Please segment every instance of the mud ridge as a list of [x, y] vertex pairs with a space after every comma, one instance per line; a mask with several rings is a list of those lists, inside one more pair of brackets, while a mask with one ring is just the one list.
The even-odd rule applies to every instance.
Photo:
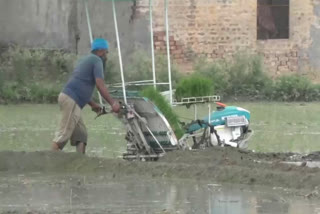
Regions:
[[181, 151], [171, 152], [157, 162], [125, 161], [121, 159], [108, 159], [89, 157], [74, 153], [52, 152], [12, 152], [6, 151], [0, 152], [0, 172], [19, 173], [35, 172], [50, 173], [78, 173], [88, 175], [102, 174], [107, 175], [113, 178], [119, 178], [133, 175], [148, 178], [158, 177], [173, 178], [183, 178], [199, 180], [208, 180], [216, 182], [245, 184], [311, 190], [315, 196], [319, 196], [319, 192], [320, 168], [308, 168], [303, 164], [300, 166], [291, 165], [283, 163], [285, 161], [316, 161], [320, 160], [320, 152], [307, 155], [289, 153], [257, 153], [230, 148], [212, 148], [212, 149], [193, 151]]

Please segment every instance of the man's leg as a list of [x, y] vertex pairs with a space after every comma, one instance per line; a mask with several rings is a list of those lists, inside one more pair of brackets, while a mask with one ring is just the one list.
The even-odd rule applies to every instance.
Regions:
[[67, 143], [67, 141], [59, 143], [56, 142], [53, 142], [52, 145], [52, 150], [55, 151], [59, 151], [63, 150], [64, 147]]
[[86, 144], [82, 142], [78, 142], [80, 143], [77, 143], [76, 149], [78, 153], [85, 154], [86, 148]]
[[52, 150], [57, 151], [62, 150], [70, 138], [76, 126], [76, 125], [80, 119], [80, 115], [81, 110], [74, 101], [73, 99], [72, 99], [68, 96], [62, 93], [59, 96], [58, 102], [60, 107], [61, 117], [59, 128], [58, 132], [57, 132], [52, 144]]
[[52, 150], [55, 151], [59, 151], [60, 150], [59, 145], [55, 142], [53, 142], [52, 145]]
[[82, 118], [81, 116], [71, 137], [71, 145], [76, 147], [77, 152], [82, 153], [80, 154], [85, 154], [87, 142], [87, 131]]

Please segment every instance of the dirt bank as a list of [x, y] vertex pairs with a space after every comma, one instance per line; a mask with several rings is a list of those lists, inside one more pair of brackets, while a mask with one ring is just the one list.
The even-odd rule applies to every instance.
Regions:
[[256, 153], [229, 148], [214, 148], [210, 149], [197, 151], [180, 151], [168, 153], [165, 157], [156, 162], [125, 161], [120, 159], [105, 159], [88, 157], [72, 153], [54, 152], [34, 152], [30, 153], [20, 152], [0, 152], [0, 172], [17, 173], [35, 172], [66, 173], [79, 173], [88, 175], [103, 174], [115, 179], [127, 176], [159, 177], [174, 178], [183, 178], [199, 180], [210, 180], [210, 182], [219, 182], [269, 186], [298, 189], [311, 192], [310, 197], [319, 197], [319, 191], [320, 169], [306, 167], [304, 163], [300, 166], [291, 165], [282, 163], [284, 161], [315, 161], [320, 161], [320, 153], [315, 153], [303, 156], [304, 155], [289, 153]]

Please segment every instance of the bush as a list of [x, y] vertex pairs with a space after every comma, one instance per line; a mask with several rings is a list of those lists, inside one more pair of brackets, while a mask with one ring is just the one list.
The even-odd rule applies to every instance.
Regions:
[[200, 76], [196, 75], [192, 75], [192, 76], [182, 79], [177, 86], [176, 89], [175, 95], [177, 100], [179, 101], [183, 98], [188, 97], [190, 97], [209, 96], [214, 94], [214, 87], [212, 82], [210, 79]]
[[60, 89], [53, 87], [44, 87], [40, 85], [34, 84], [30, 86], [29, 91], [29, 96], [27, 96], [28, 101], [36, 103], [53, 103], [57, 102], [57, 99], [61, 89]]
[[[124, 65], [124, 77], [126, 82], [142, 80], [153, 80], [152, 65], [152, 61], [151, 57], [144, 52], [138, 51], [130, 57], [129, 61], [129, 65]], [[108, 61], [106, 65], [106, 79], [107, 83], [111, 85], [115, 83], [121, 83], [120, 69], [118, 60], [118, 56], [115, 54], [109, 54]], [[157, 55], [155, 59], [156, 78], [157, 82], [168, 82], [167, 59], [164, 55]], [[178, 71], [175, 65], [172, 65], [172, 83], [174, 88], [178, 81], [178, 80], [182, 75]], [[134, 90], [141, 90], [149, 86], [130, 86], [129, 89]], [[161, 90], [168, 90], [168, 86], [160, 85], [156, 87]]]
[[221, 95], [225, 95], [227, 91], [225, 90], [229, 88], [227, 68], [227, 64], [223, 61], [218, 61], [214, 63], [208, 63], [206, 60], [202, 59], [196, 63], [195, 68], [195, 74], [197, 74], [201, 76], [211, 80], [214, 85], [214, 88], [215, 92]]
[[61, 90], [62, 83], [66, 81], [69, 75], [68, 74], [72, 72], [76, 55], [60, 51], [36, 50], [23, 49], [18, 47], [11, 47], [0, 56], [0, 84], [0, 100], [4, 100], [8, 102], [56, 102], [57, 93]]
[[120, 69], [118, 61], [118, 57], [114, 52], [108, 54], [108, 60], [106, 64], [106, 67], [104, 73], [105, 79], [107, 84], [112, 84], [119, 83], [121, 82]]
[[[172, 78], [173, 88], [177, 88], [176, 94], [178, 100], [182, 97], [213, 95], [213, 92], [226, 98], [236, 97], [243, 98], [285, 101], [316, 101], [320, 100], [320, 85], [314, 84], [305, 77], [298, 75], [280, 77], [273, 81], [264, 71], [262, 60], [259, 56], [240, 53], [230, 60], [217, 60], [216, 62], [210, 63], [203, 59], [199, 59], [194, 68], [194, 74], [188, 78], [184, 78], [173, 63], [172, 68]], [[73, 54], [61, 51], [43, 50], [34, 50], [24, 49], [17, 47], [11, 47], [0, 54], [0, 102], [6, 101], [13, 102], [55, 102], [57, 94], [65, 83], [70, 74], [73, 70], [75, 61], [77, 57]], [[151, 57], [143, 51], [136, 51], [124, 66], [125, 81], [150, 80], [153, 78], [152, 73], [152, 64]], [[120, 73], [117, 52], [108, 55], [109, 60], [106, 65], [105, 74], [106, 81], [110, 84], [121, 83]], [[167, 57], [163, 55], [156, 55], [156, 74], [157, 82], [168, 82], [167, 61]], [[126, 88], [129, 90], [142, 90], [147, 87], [133, 86]], [[169, 90], [168, 85], [158, 85], [156, 89], [163, 90]]]
[[38, 84], [22, 85], [17, 82], [10, 82], [5, 84], [4, 85], [1, 89], [1, 95], [0, 97], [8, 102], [18, 103], [19, 102], [43, 103], [55, 103], [57, 100], [58, 95], [60, 92], [60, 88], [45, 86]]
[[[164, 55], [157, 55], [155, 61], [156, 59], [156, 78], [158, 83], [161, 82], [167, 82], [169, 81], [168, 72], [168, 64], [167, 57]], [[172, 64], [171, 69], [171, 76], [172, 86], [174, 89], [177, 85], [179, 81], [184, 75], [180, 72], [179, 71], [175, 64]], [[166, 86], [164, 85], [162, 86], [160, 85], [156, 87], [161, 91], [162, 90], [169, 90], [169, 86], [167, 84]]]
[[228, 97], [239, 97], [237, 96], [245, 97], [264, 98], [266, 92], [272, 85], [272, 80], [265, 74], [261, 57], [254, 55], [250, 55], [241, 53], [236, 55], [234, 59], [230, 60], [220, 60], [216, 62], [212, 63], [207, 63], [202, 60], [195, 67], [195, 73], [204, 76], [202, 77], [210, 78], [215, 86], [215, 91], [220, 95]]
[[33, 81], [45, 81], [52, 82], [52, 79], [59, 83], [66, 80], [68, 73], [72, 72], [74, 63], [76, 56], [72, 54], [60, 51], [42, 50], [36, 50], [24, 49], [17, 47], [10, 47], [6, 52], [1, 55], [1, 60], [2, 62], [0, 66], [5, 70], [6, 75], [6, 79], [10, 81], [16, 81], [22, 83]]
[[[0, 84], [0, 98], [10, 102], [54, 102], [56, 92], [61, 90], [62, 86], [66, 81], [73, 69], [77, 57], [73, 54], [67, 53], [62, 51], [42, 50], [34, 50], [26, 49], [14, 46], [9, 49], [0, 55]], [[124, 66], [125, 82], [140, 80], [150, 80], [153, 78], [152, 73], [152, 62], [150, 56], [143, 52], [137, 51]], [[105, 71], [105, 76], [106, 82], [110, 84], [121, 83], [120, 71], [117, 53], [109, 54]], [[168, 82], [167, 65], [167, 58], [159, 54], [156, 58], [156, 68], [157, 82]], [[172, 76], [173, 88], [181, 76], [174, 64], [172, 67]], [[156, 88], [163, 90], [168, 90], [168, 85], [160, 85]], [[128, 87], [129, 90], [140, 90], [147, 87]], [[31, 82], [36, 82], [37, 84], [30, 85]], [[7, 82], [5, 85], [3, 82]]]
[[266, 88], [271, 85], [271, 79], [265, 74], [261, 57], [254, 55], [255, 56], [245, 55], [239, 55], [235, 57], [235, 61], [230, 67], [228, 72], [229, 76], [228, 80], [230, 88], [229, 89], [229, 94], [234, 96], [257, 97], [263, 95]]
[[273, 99], [283, 101], [311, 101], [319, 98], [319, 94], [317, 92], [319, 89], [319, 87], [312, 84], [310, 80], [302, 76], [298, 75], [292, 75], [290, 76], [283, 76], [277, 79], [275, 83], [274, 88]]
[[1, 90], [1, 98], [7, 101], [16, 101], [20, 99], [20, 97], [16, 90], [17, 86], [17, 83], [8, 83], [10, 84], [6, 84], [2, 85]]
[[320, 101], [320, 84], [312, 84], [309, 88], [307, 97], [306, 101]]

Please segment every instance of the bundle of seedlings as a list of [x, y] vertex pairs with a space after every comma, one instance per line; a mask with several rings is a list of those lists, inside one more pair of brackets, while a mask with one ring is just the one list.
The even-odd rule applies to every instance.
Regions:
[[164, 115], [168, 121], [172, 128], [175, 134], [178, 139], [182, 137], [184, 133], [183, 129], [181, 128], [180, 123], [178, 117], [170, 105], [164, 97], [155, 89], [151, 87], [144, 89], [141, 93], [142, 96], [147, 98], [151, 100], [159, 109]]

